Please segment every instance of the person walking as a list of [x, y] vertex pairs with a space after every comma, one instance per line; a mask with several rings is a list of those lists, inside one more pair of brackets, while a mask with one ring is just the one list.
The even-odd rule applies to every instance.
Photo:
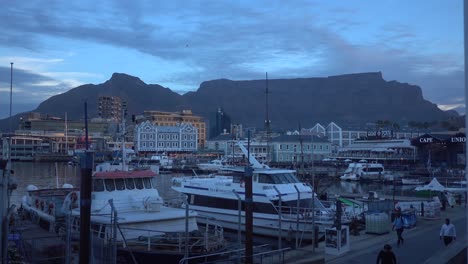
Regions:
[[456, 233], [455, 226], [451, 223], [449, 218], [448, 218], [446, 219], [445, 220], [445, 224], [442, 225], [440, 232], [440, 239], [441, 241], [443, 237], [443, 239], [445, 246], [449, 245], [453, 240], [456, 240]]
[[383, 249], [379, 252], [377, 259], [377, 264], [395, 264], [397, 263], [395, 254], [394, 253], [392, 250], [392, 248], [389, 244], [385, 244]]
[[398, 246], [401, 244], [399, 243], [403, 244], [404, 240], [402, 236], [403, 230], [404, 230], [404, 226], [403, 219], [400, 212], [397, 212], [397, 214], [394, 220], [392, 230], [394, 230], [396, 231], [398, 240], [397, 243]]

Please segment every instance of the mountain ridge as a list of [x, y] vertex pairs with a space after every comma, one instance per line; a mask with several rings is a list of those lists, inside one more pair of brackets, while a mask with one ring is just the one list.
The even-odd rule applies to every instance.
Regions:
[[[311, 126], [317, 122], [334, 122], [340, 124], [362, 124], [378, 120], [391, 120], [396, 122], [444, 120], [454, 115], [453, 111], [445, 112], [423, 97], [422, 89], [416, 85], [384, 80], [382, 72], [368, 72], [319, 77], [284, 79], [268, 79], [269, 95], [269, 115], [274, 129], [290, 129], [298, 126], [299, 121], [304, 127]], [[195, 114], [203, 116], [207, 120], [220, 107], [231, 116], [232, 122], [243, 124], [247, 127], [253, 126], [262, 128], [265, 117], [265, 80], [240, 80], [218, 79], [205, 81], [201, 83], [197, 90], [180, 95], [170, 89], [157, 84], [147, 84], [139, 78], [123, 73], [113, 73], [110, 79], [100, 84], [87, 84], [81, 85], [61, 94], [55, 95], [44, 101], [33, 111], [62, 117], [66, 111], [69, 119], [82, 119], [84, 100], [88, 102], [88, 117], [97, 117], [98, 96], [117, 95], [127, 102], [128, 114], [140, 114], [145, 110], [176, 111], [191, 109]], [[0, 129], [5, 129], [9, 123], [7, 119], [0, 120]], [[12, 120], [19, 120], [18, 115]]]

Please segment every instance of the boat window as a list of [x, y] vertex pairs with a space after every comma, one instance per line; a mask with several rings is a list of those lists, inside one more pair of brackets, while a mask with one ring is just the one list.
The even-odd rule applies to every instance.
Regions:
[[113, 191], [115, 190], [115, 186], [114, 181], [113, 179], [105, 179], [104, 183], [105, 181], [106, 190], [109, 191]]
[[152, 177], [151, 179], [152, 183], [152, 186], [155, 190], [157, 185], [156, 177]]
[[102, 179], [95, 179], [93, 182], [93, 191], [98, 192], [100, 192], [105, 190], [104, 185], [104, 183]]
[[259, 177], [259, 181], [257, 182], [262, 183], [273, 184], [275, 183], [272, 177], [269, 177], [272, 175], [264, 174], [260, 174]]
[[259, 174], [259, 178], [258, 181], [259, 183], [274, 184], [275, 184], [298, 183], [299, 181], [293, 173], [287, 172], [285, 173], [263, 174]]
[[150, 178], [144, 178], [142, 179], [143, 181], [144, 185], [146, 189], [151, 189], [151, 187], [152, 189], [151, 182]]
[[115, 179], [115, 183], [117, 191], [118, 190], [124, 190], [125, 188], [125, 184], [124, 179]]
[[133, 178], [126, 178], [125, 181], [126, 189], [131, 190], [132, 190], [136, 187], [135, 186]]
[[134, 178], [136, 189], [144, 189], [144, 186], [141, 178]]

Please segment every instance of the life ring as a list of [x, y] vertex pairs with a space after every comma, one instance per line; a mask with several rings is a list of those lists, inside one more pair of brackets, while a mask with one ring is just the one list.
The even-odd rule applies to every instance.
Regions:
[[75, 203], [77, 201], [78, 197], [78, 196], [76, 192], [72, 192], [70, 195], [70, 196], [72, 203]]

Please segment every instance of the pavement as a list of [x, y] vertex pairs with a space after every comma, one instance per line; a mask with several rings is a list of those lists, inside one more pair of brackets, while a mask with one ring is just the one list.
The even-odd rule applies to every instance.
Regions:
[[[405, 229], [403, 233], [404, 244], [399, 247], [397, 245], [397, 237], [396, 232], [390, 230], [390, 233], [379, 235], [366, 234], [365, 231], [361, 231], [361, 235], [357, 236], [350, 235], [350, 250], [340, 255], [335, 255], [325, 254], [325, 250], [323, 241], [313, 254], [311, 246], [305, 247], [288, 252], [285, 257], [285, 263], [328, 263], [332, 264], [349, 263], [375, 263], [378, 254], [385, 244], [390, 244], [397, 258], [397, 263], [445, 263], [450, 259], [458, 254], [467, 244], [467, 209], [463, 206], [457, 206], [453, 208], [447, 208], [446, 211], [441, 211], [441, 216], [437, 219], [426, 219], [418, 217], [416, 226], [410, 229]], [[457, 241], [446, 247], [439, 238], [439, 234], [441, 226], [444, 222], [446, 218], [450, 218], [452, 223], [455, 225], [457, 233]]]

